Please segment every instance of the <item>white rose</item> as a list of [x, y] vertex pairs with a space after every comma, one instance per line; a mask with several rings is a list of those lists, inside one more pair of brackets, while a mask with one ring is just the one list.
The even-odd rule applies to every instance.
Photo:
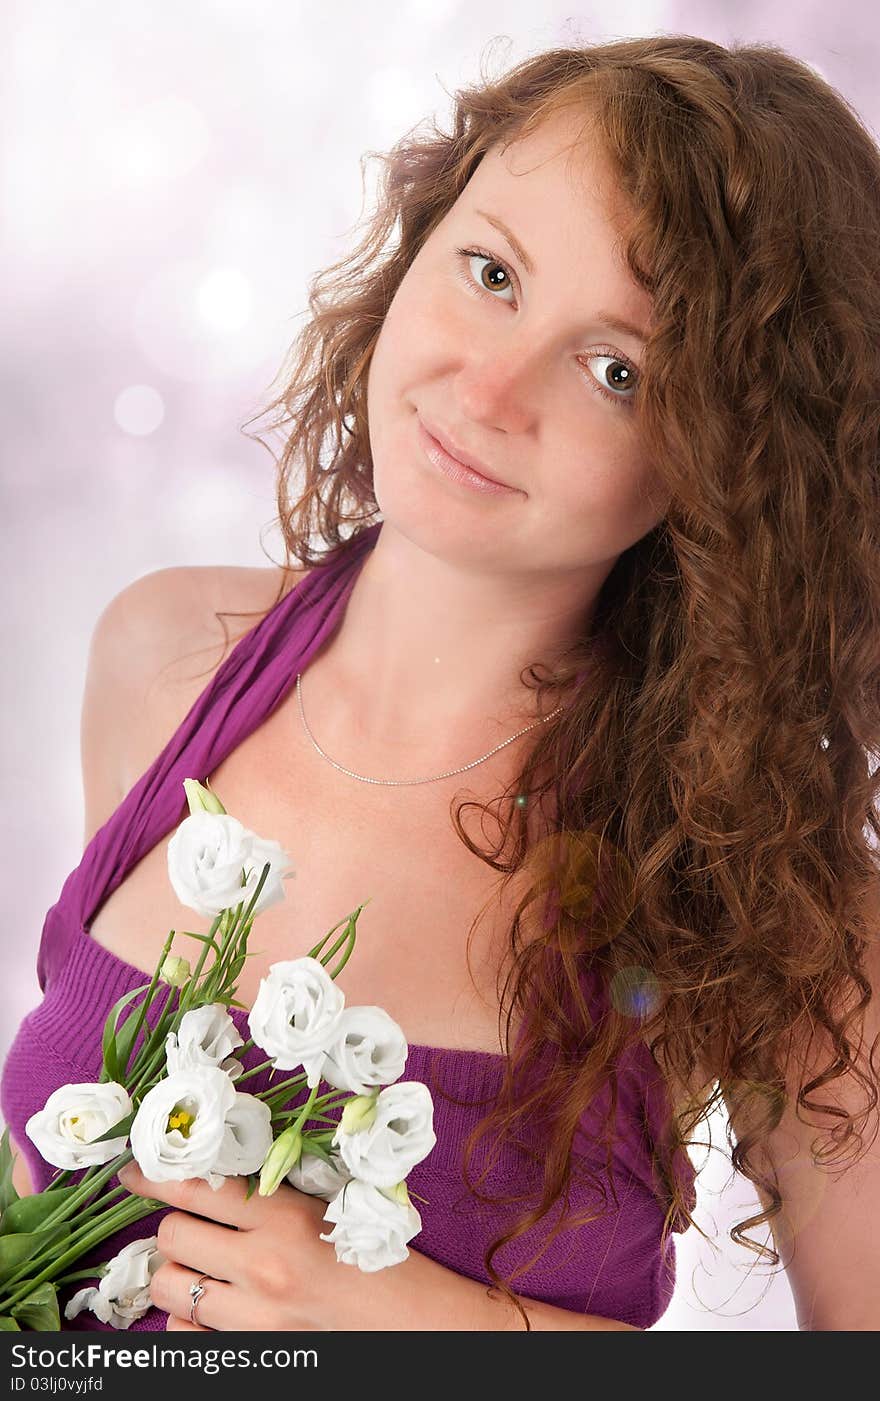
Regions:
[[345, 1184], [351, 1180], [351, 1176], [338, 1154], [331, 1153], [332, 1162], [328, 1163], [318, 1155], [305, 1151], [298, 1162], [288, 1171], [286, 1179], [292, 1186], [305, 1193], [321, 1197], [329, 1201]]
[[328, 1049], [321, 1073], [323, 1078], [334, 1087], [364, 1096], [377, 1086], [385, 1086], [397, 1080], [404, 1071], [408, 1053], [407, 1041], [401, 1028], [382, 1008], [368, 1005], [348, 1007], [343, 1011], [336, 1038]]
[[327, 1048], [335, 1040], [345, 1002], [344, 996], [319, 960], [306, 956], [273, 964], [267, 977], [262, 979], [248, 1019], [250, 1032], [256, 1044], [272, 1058], [276, 1068], [287, 1070], [301, 1067], [306, 1071], [308, 1088], [318, 1086]]
[[410, 1255], [406, 1245], [421, 1229], [421, 1217], [409, 1200], [404, 1182], [399, 1184], [400, 1188], [387, 1192], [362, 1181], [355, 1180], [346, 1185], [329, 1204], [323, 1219], [336, 1223], [330, 1233], [320, 1235], [320, 1239], [334, 1243], [337, 1261], [358, 1266], [362, 1271], [372, 1272], [404, 1261]]
[[93, 1141], [130, 1115], [133, 1107], [130, 1097], [123, 1086], [115, 1082], [98, 1083], [72, 1083], [60, 1087], [50, 1095], [43, 1109], [32, 1115], [26, 1123], [26, 1133], [46, 1161], [57, 1167], [73, 1170], [105, 1164], [126, 1150], [128, 1133], [98, 1142]]
[[200, 811], [193, 813], [181, 822], [168, 843], [167, 860], [170, 881], [180, 902], [210, 920], [226, 909], [234, 909], [242, 900], [246, 905], [255, 891], [264, 863], [269, 862], [271, 868], [254, 909], [255, 914], [284, 897], [282, 882], [288, 877], [289, 857], [278, 844], [260, 839], [229, 814]]
[[417, 1080], [393, 1084], [380, 1091], [376, 1099], [375, 1116], [369, 1126], [352, 1133], [346, 1132], [340, 1123], [332, 1140], [346, 1166], [355, 1178], [381, 1188], [392, 1187], [406, 1177], [412, 1167], [426, 1157], [437, 1141], [433, 1129], [433, 1101], [427, 1086]]
[[166, 1065], [169, 1073], [205, 1065], [218, 1067], [234, 1078], [242, 1072], [242, 1063], [230, 1053], [237, 1047], [243, 1045], [244, 1041], [223, 1004], [215, 1003], [194, 1008], [184, 1013], [177, 1031], [166, 1035]]
[[151, 1306], [150, 1287], [152, 1277], [166, 1259], [158, 1249], [158, 1237], [154, 1236], [130, 1242], [110, 1261], [97, 1287], [84, 1288], [77, 1292], [65, 1306], [64, 1314], [69, 1321], [85, 1308], [89, 1309], [103, 1322], [116, 1329], [128, 1329], [133, 1321], [143, 1316]]
[[[264, 1101], [255, 1101], [261, 1108], [253, 1108], [254, 1096], [238, 1094], [228, 1074], [218, 1067], [203, 1066], [167, 1075], [145, 1094], [131, 1127], [131, 1149], [145, 1177], [155, 1181], [178, 1181], [195, 1177], [204, 1178], [215, 1191], [221, 1186], [226, 1176], [258, 1170], [271, 1144], [270, 1111]], [[259, 1130], [260, 1121], [266, 1132]]]

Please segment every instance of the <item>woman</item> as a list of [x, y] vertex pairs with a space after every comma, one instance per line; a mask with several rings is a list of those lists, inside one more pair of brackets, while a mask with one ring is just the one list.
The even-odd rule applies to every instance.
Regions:
[[[786, 1264], [802, 1329], [880, 1327], [880, 1160], [874, 1148], [830, 1181], [818, 1128], [845, 1146], [877, 1099], [867, 1055], [878, 1033], [877, 873], [866, 836], [879, 833], [868, 753], [877, 746], [879, 377], [871, 330], [880, 322], [878, 150], [846, 104], [812, 70], [777, 49], [672, 36], [545, 52], [456, 97], [454, 131], [407, 138], [391, 153], [380, 210], [358, 252], [311, 301], [313, 315], [274, 410], [287, 431], [277, 499], [292, 571], [165, 570], [138, 581], [110, 604], [95, 630], [83, 722], [88, 847], [44, 926], [39, 969], [46, 1000], [24, 1023], [3, 1077], [4, 1113], [14, 1130], [91, 1043], [113, 999], [139, 981], [181, 913], [168, 888], [162, 838], [182, 816], [180, 774], [209, 778], [228, 810], [296, 855], [296, 898], [261, 917], [260, 954], [242, 974], [238, 997], [248, 1006], [272, 961], [294, 955], [370, 893], [343, 983], [347, 1001], [385, 1006], [410, 1039], [406, 1076], [490, 1107], [485, 1116], [442, 1111], [437, 1150], [412, 1173], [424, 1225], [407, 1262], [366, 1279], [320, 1243], [324, 1204], [291, 1187], [245, 1202], [245, 1182], [156, 1184], [130, 1173], [130, 1189], [165, 1202], [151, 1299], [167, 1328], [650, 1328], [672, 1293], [672, 1232], [692, 1222], [693, 1172], [682, 1145], [723, 1094], [736, 1138], [732, 1162], [756, 1185], [765, 1211], [734, 1229], [734, 1240]], [[249, 610], [262, 620], [194, 677], [180, 662], [217, 641], [211, 619]], [[27, 1085], [28, 1043], [42, 1036], [58, 1059], [50, 1078]], [[769, 1221], [780, 1254], [740, 1233]]]

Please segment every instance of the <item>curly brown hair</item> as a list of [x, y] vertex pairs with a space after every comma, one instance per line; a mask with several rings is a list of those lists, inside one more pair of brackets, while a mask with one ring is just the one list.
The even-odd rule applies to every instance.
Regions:
[[[850, 1035], [871, 999], [864, 954], [876, 935], [877, 862], [870, 849], [880, 832], [871, 757], [880, 750], [880, 477], [880, 367], [874, 338], [880, 322], [880, 152], [855, 111], [812, 67], [774, 46], [669, 35], [545, 51], [455, 94], [451, 131], [411, 132], [385, 155], [380, 195], [357, 250], [309, 283], [310, 318], [288, 354], [281, 391], [264, 410], [284, 433], [276, 496], [288, 563], [320, 564], [377, 517], [367, 419], [366, 372], [390, 301], [421, 245], [454, 203], [490, 146], [509, 144], [557, 111], [581, 111], [594, 119], [629, 209], [625, 264], [654, 307], [635, 404], [645, 450], [671, 497], [667, 518], [620, 556], [598, 594], [593, 631], [547, 672], [524, 668], [538, 694], [592, 674], [555, 721], [541, 726], [521, 773], [497, 801], [498, 844], [485, 850], [469, 839], [453, 801], [452, 821], [464, 845], [509, 880], [523, 870], [532, 878], [511, 926], [502, 1095], [468, 1139], [466, 1177], [476, 1144], [493, 1129], [503, 1136], [541, 1115], [547, 1124], [542, 1201], [486, 1250], [487, 1273], [528, 1319], [491, 1259], [567, 1195], [576, 1126], [603, 1085], [612, 1085], [606, 1132], [616, 1112], [616, 1062], [640, 1038], [683, 1085], [707, 1067], [712, 1094], [680, 1103], [653, 1160], [664, 1184], [663, 1247], [677, 1212], [694, 1225], [672, 1161], [722, 1097], [741, 1131], [727, 1135], [734, 1167], [765, 1193], [769, 1208], [732, 1228], [731, 1239], [779, 1264], [779, 1255], [742, 1234], [779, 1213], [783, 1198], [759, 1151], [790, 1098], [793, 1049], [818, 1036], [827, 1062], [797, 1084], [797, 1105], [838, 1116], [831, 1147], [849, 1144], [859, 1116], [807, 1098], [846, 1072], [877, 1106], [875, 1041], [865, 1070]], [[536, 801], [552, 790], [558, 838], [529, 847], [522, 794]], [[593, 1022], [580, 985], [585, 968], [599, 969], [611, 994], [608, 1014]], [[549, 1051], [548, 1073], [518, 1097], [518, 1071]], [[523, 942], [520, 927], [528, 907], [541, 909], [539, 938]], [[524, 1031], [512, 1049], [509, 1028], [516, 1008]]]

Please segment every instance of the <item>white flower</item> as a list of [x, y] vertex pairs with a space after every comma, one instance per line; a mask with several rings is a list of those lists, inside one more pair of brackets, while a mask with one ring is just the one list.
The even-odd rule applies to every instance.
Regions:
[[150, 1285], [152, 1277], [166, 1259], [158, 1249], [158, 1236], [131, 1241], [110, 1261], [97, 1287], [90, 1287], [79, 1290], [65, 1306], [64, 1314], [68, 1320], [73, 1318], [87, 1307], [103, 1322], [116, 1329], [128, 1329], [132, 1322], [144, 1315], [151, 1306]]
[[378, 1187], [392, 1187], [407, 1176], [412, 1167], [426, 1157], [437, 1141], [433, 1129], [433, 1102], [427, 1086], [417, 1080], [393, 1084], [380, 1091], [376, 1099], [376, 1114], [369, 1126], [349, 1134], [340, 1124], [332, 1140], [346, 1166], [354, 1177]]
[[374, 1006], [354, 1006], [343, 1010], [337, 1035], [327, 1052], [321, 1074], [327, 1082], [337, 1088], [363, 1096], [377, 1086], [386, 1086], [399, 1079], [404, 1070], [408, 1053], [407, 1041], [401, 1028], [382, 1008]]
[[332, 1162], [328, 1163], [317, 1154], [305, 1151], [299, 1161], [288, 1171], [286, 1179], [292, 1186], [305, 1193], [321, 1197], [329, 1201], [352, 1177], [339, 1155], [331, 1153]]
[[261, 838], [251, 832], [251, 850], [245, 890], [238, 898], [248, 902], [256, 889], [264, 866], [268, 863], [270, 868], [253, 913], [257, 913], [268, 906], [283, 900], [286, 896], [281, 882], [295, 876], [288, 853], [274, 840]]
[[50, 1095], [43, 1109], [33, 1114], [26, 1123], [26, 1133], [46, 1161], [57, 1167], [74, 1170], [106, 1163], [126, 1150], [128, 1133], [98, 1142], [92, 1142], [131, 1114], [133, 1105], [126, 1089], [116, 1082], [99, 1083], [72, 1083], [60, 1087]]
[[251, 1095], [237, 1092], [228, 1074], [219, 1067], [204, 1066], [174, 1072], [158, 1082], [144, 1095], [131, 1127], [131, 1149], [145, 1177], [155, 1181], [178, 1181], [194, 1177], [204, 1178], [217, 1191], [226, 1176], [258, 1171], [272, 1142], [271, 1113], [267, 1104]]
[[336, 1037], [345, 1003], [344, 996], [319, 960], [306, 956], [273, 964], [267, 977], [263, 978], [248, 1018], [250, 1032], [256, 1044], [272, 1058], [276, 1068], [288, 1070], [304, 1067], [309, 1089], [318, 1085], [327, 1049]]
[[242, 901], [247, 904], [253, 895], [266, 861], [271, 867], [252, 913], [256, 913], [284, 898], [283, 881], [293, 874], [287, 853], [277, 843], [261, 839], [228, 814], [198, 810], [180, 823], [170, 840], [167, 849], [168, 874], [176, 895], [182, 904], [211, 920], [222, 911], [235, 908]]
[[251, 1094], [238, 1092], [226, 1116], [226, 1130], [220, 1152], [214, 1170], [224, 1176], [242, 1175], [259, 1171], [272, 1145], [271, 1110], [264, 1101]]
[[170, 1031], [166, 1037], [166, 1065], [169, 1073], [205, 1066], [217, 1066], [234, 1078], [242, 1072], [242, 1063], [230, 1053], [237, 1047], [243, 1045], [244, 1041], [223, 1004], [215, 1003], [191, 1009], [184, 1013], [176, 1033]]
[[334, 1243], [337, 1261], [358, 1266], [362, 1271], [372, 1272], [403, 1261], [410, 1255], [406, 1245], [421, 1229], [421, 1217], [409, 1200], [405, 1183], [396, 1184], [394, 1189], [386, 1192], [361, 1180], [348, 1183], [329, 1204], [323, 1219], [336, 1223], [330, 1233], [320, 1235], [320, 1239]]

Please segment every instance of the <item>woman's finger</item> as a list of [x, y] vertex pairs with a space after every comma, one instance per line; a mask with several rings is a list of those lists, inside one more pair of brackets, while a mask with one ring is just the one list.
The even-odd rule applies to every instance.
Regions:
[[[242, 1293], [238, 1287], [222, 1280], [210, 1277], [200, 1280], [204, 1291], [197, 1301], [195, 1323], [205, 1330], [233, 1330], [242, 1327]], [[192, 1303], [191, 1288], [204, 1272], [195, 1270], [172, 1261], [165, 1261], [153, 1275], [150, 1286], [150, 1296], [154, 1305], [180, 1320], [189, 1323]]]
[[246, 1176], [228, 1176], [216, 1191], [202, 1178], [190, 1178], [180, 1181], [168, 1181], [154, 1182], [146, 1177], [133, 1160], [118, 1173], [119, 1179], [129, 1192], [156, 1199], [189, 1212], [244, 1229], [251, 1229], [259, 1223], [266, 1200], [255, 1192], [247, 1199], [249, 1184]]
[[219, 1279], [234, 1283], [240, 1282], [242, 1275], [238, 1268], [242, 1235], [232, 1228], [187, 1212], [171, 1211], [163, 1217], [157, 1229], [157, 1247], [165, 1259], [179, 1263], [200, 1273], [207, 1273]]
[[171, 1314], [169, 1314], [166, 1324], [166, 1331], [212, 1331]]

